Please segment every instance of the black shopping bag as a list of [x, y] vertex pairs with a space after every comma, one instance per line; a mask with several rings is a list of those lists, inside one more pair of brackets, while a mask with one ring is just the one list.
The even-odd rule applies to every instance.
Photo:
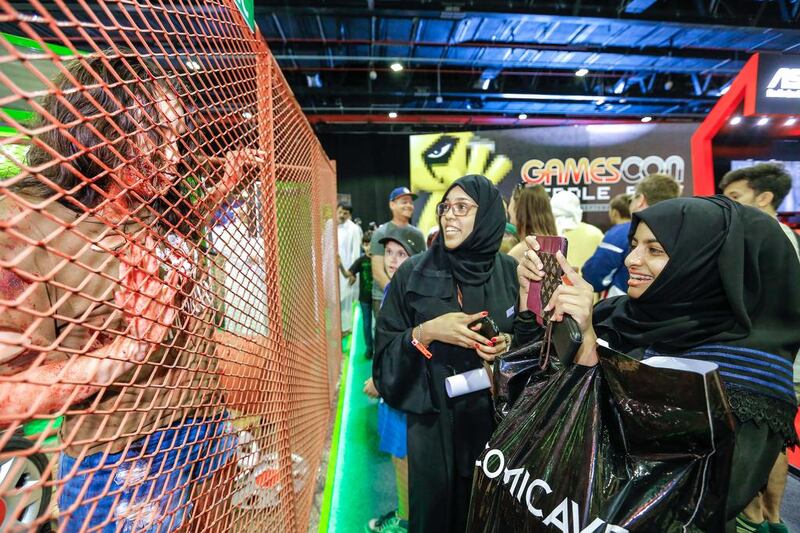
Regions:
[[735, 425], [718, 372], [710, 363], [661, 357], [644, 363], [604, 347], [598, 347], [602, 364], [592, 368], [572, 365], [528, 386], [493, 435], [476, 464], [468, 532], [552, 532], [577, 533], [639, 531], [654, 532], [687, 531], [724, 531], [726, 499]]
[[557, 323], [549, 322], [542, 338], [530, 342], [496, 358], [493, 365], [493, 383], [492, 388], [495, 419], [498, 424], [507, 416], [516, 401], [526, 387], [547, 379], [551, 375], [570, 365], [582, 342], [582, 338], [577, 323], [569, 316]]
[[536, 340], [520, 347], [508, 353], [494, 359], [492, 376], [493, 384], [492, 388], [495, 419], [498, 424], [507, 416], [522, 392], [531, 382], [544, 379], [547, 373], [541, 365], [541, 354], [544, 344], [543, 340]]

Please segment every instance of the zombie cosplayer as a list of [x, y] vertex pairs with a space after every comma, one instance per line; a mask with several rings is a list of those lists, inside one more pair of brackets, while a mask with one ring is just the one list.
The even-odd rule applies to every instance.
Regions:
[[165, 80], [155, 78], [161, 70], [135, 53], [82, 57], [64, 65], [45, 99], [34, 108], [40, 113], [23, 172], [0, 187], [0, 299], [0, 423], [9, 432], [36, 415], [65, 415], [59, 436], [64, 446], [58, 462], [56, 488], [64, 532], [100, 526], [103, 531], [171, 531], [186, 523], [191, 513], [191, 487], [214, 475], [231, 457], [236, 443], [221, 407], [212, 339], [214, 326], [208, 275], [197, 249], [208, 206], [227, 194], [235, 177], [229, 164], [218, 188], [189, 190], [179, 174], [184, 150], [184, 108]]

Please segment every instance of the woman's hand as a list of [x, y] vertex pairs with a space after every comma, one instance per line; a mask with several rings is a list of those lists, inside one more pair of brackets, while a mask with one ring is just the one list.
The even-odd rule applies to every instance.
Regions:
[[368, 397], [375, 399], [379, 399], [380, 395], [376, 388], [372, 377], [371, 377], [364, 381], [363, 391]]
[[565, 274], [569, 284], [563, 283], [557, 287], [543, 312], [554, 311], [550, 319], [558, 322], [562, 320], [565, 314], [570, 315], [576, 322], [582, 333], [583, 341], [575, 360], [576, 363], [586, 366], [592, 366], [598, 363], [595, 347], [597, 337], [594, 331], [592, 321], [592, 315], [594, 303], [594, 288], [580, 276], [569, 264], [560, 251], [556, 253], [556, 258]]
[[497, 356], [504, 354], [510, 347], [510, 337], [506, 334], [501, 333], [497, 336], [489, 340], [494, 344], [489, 346], [477, 344], [476, 347], [476, 352], [481, 358], [489, 363], [493, 362]]
[[544, 276], [543, 263], [536, 253], [540, 248], [539, 244], [535, 236], [527, 236], [524, 241], [528, 248], [524, 253], [522, 259], [519, 263], [517, 268], [517, 272], [519, 283], [519, 312], [528, 311], [527, 303], [529, 287], [530, 283], [542, 280]]
[[495, 343], [476, 332], [480, 325], [473, 326], [475, 330], [468, 328], [469, 324], [488, 315], [486, 311], [469, 315], [462, 312], [454, 312], [445, 314], [422, 324], [422, 338], [417, 340], [428, 346], [433, 340], [463, 347], [476, 349], [480, 345], [491, 347]]
[[578, 324], [583, 335], [592, 327], [591, 321], [594, 302], [594, 294], [593, 287], [580, 276], [569, 264], [560, 251], [556, 253], [556, 258], [570, 284], [563, 283], [556, 288], [543, 312], [553, 311], [551, 320], [562, 321], [564, 314], [569, 314]]
[[258, 173], [258, 169], [263, 167], [268, 161], [268, 152], [251, 148], [244, 148], [227, 152], [223, 157], [211, 157], [206, 160], [214, 164], [222, 165], [223, 169], [221, 180], [217, 174], [214, 179], [218, 182], [207, 190], [207, 200], [213, 204], [218, 203], [233, 192], [238, 184], [246, 182], [247, 172], [253, 172]]

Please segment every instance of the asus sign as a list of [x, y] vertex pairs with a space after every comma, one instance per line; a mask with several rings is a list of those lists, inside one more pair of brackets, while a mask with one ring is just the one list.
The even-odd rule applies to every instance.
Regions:
[[800, 57], [793, 56], [761, 54], [759, 58], [756, 109], [757, 114], [773, 114], [792, 115], [800, 113]]

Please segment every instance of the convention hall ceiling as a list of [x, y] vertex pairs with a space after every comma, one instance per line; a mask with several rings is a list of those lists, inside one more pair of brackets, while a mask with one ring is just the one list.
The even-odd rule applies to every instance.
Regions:
[[[654, 1], [650, 0], [592, 1], [407, 1], [377, 0], [310, 2], [299, 0], [276, 2], [256, 0], [256, 20], [309, 119], [328, 128], [354, 128], [369, 122], [374, 128], [429, 129], [436, 124], [511, 125], [524, 113], [528, 122], [551, 123], [616, 119], [692, 120], [703, 117], [752, 53], [800, 54], [800, 1]], [[402, 70], [392, 71], [392, 64], [402, 65]]]
[[[697, 120], [707, 113], [752, 53], [800, 54], [800, 0], [739, 1], [733, 0], [527, 0], [436, 1], [432, 0], [255, 1], [255, 20], [310, 121], [321, 131], [414, 131], [465, 126], [471, 128], [542, 124], [585, 123], [614, 120]], [[103, 4], [74, 0], [45, 1], [4, 3], [24, 16], [25, 29], [39, 34], [46, 42], [61, 44], [66, 37], [79, 49], [92, 50], [87, 40], [98, 37], [129, 46], [137, 28], [169, 27], [170, 18], [201, 25], [209, 13], [228, 21], [236, 17], [232, 0], [110, 0]], [[203, 49], [214, 50], [214, 40], [165, 39], [171, 48], [162, 61], [178, 68], [191, 63], [197, 76], [204, 75]], [[22, 20], [0, 19], [0, 32], [19, 35], [23, 29]], [[229, 24], [201, 30], [219, 36], [239, 28]], [[50, 13], [60, 21], [57, 28], [43, 21], [42, 13]], [[103, 28], [116, 26], [118, 31], [103, 34]], [[77, 23], [66, 19], [65, 7]], [[231, 58], [234, 65], [247, 58]]]

